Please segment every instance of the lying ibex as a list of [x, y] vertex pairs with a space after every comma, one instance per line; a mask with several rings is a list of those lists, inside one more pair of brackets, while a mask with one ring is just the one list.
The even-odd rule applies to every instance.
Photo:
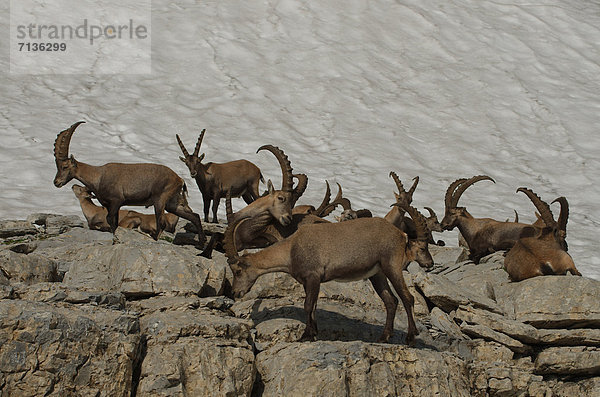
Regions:
[[189, 168], [191, 177], [195, 179], [203, 198], [205, 223], [210, 221], [208, 217], [211, 200], [212, 202], [213, 222], [217, 223], [217, 212], [220, 201], [230, 190], [233, 197], [242, 197], [248, 205], [259, 197], [259, 181], [264, 182], [260, 169], [252, 163], [246, 160], [237, 160], [225, 163], [201, 163], [206, 154], [198, 155], [205, 132], [203, 128], [199, 137], [193, 153], [189, 154], [177, 133], [176, 138], [184, 156], [179, 158]]
[[535, 229], [536, 235], [519, 239], [505, 257], [504, 266], [512, 281], [519, 281], [536, 276], [547, 275], [564, 275], [568, 272], [581, 277], [581, 273], [577, 270], [571, 257], [564, 249], [566, 245], [564, 238], [565, 234], [561, 228], [563, 224], [566, 229], [566, 216], [563, 209], [569, 205], [564, 197], [557, 199], [561, 204], [561, 213], [563, 220], [559, 215], [559, 222], [555, 221], [547, 203], [543, 202], [534, 192], [525, 188], [520, 188], [516, 191], [525, 193], [531, 200], [539, 211], [541, 218], [545, 223], [545, 227], [541, 230]]
[[[375, 290], [384, 302], [387, 314], [384, 330], [379, 342], [387, 342], [393, 333], [393, 325], [398, 301], [389, 287], [388, 279], [403, 302], [408, 320], [407, 343], [411, 344], [418, 333], [413, 316], [414, 299], [407, 287], [401, 270], [411, 261], [415, 260], [424, 267], [432, 267], [433, 260], [428, 250], [426, 240], [408, 241], [407, 236], [388, 222], [380, 218], [364, 218], [351, 221], [338, 223], [322, 223], [303, 226], [290, 237], [260, 251], [239, 256], [235, 243], [238, 231], [249, 219], [241, 219], [229, 225], [225, 235], [225, 249], [229, 264], [234, 275], [233, 294], [238, 299], [248, 292], [259, 276], [272, 272], [286, 272], [303, 285], [306, 292], [304, 307], [307, 317], [306, 327], [300, 341], [316, 340], [317, 326], [315, 319], [315, 310], [321, 283], [333, 280], [345, 282], [369, 278]], [[413, 208], [406, 208], [408, 212], [417, 216], [418, 212]]]
[[330, 201], [331, 197], [331, 190], [328, 181], [326, 181], [326, 192], [324, 197], [320, 205], [316, 208], [311, 205], [300, 205], [294, 206], [292, 213], [295, 215], [305, 214], [309, 214], [317, 216], [323, 218], [333, 212], [338, 205], [342, 206], [343, 208], [350, 207], [349, 200], [342, 197], [342, 189], [339, 183], [337, 183], [338, 187], [338, 193], [336, 197], [333, 201]]
[[54, 149], [57, 171], [54, 181], [54, 185], [59, 188], [73, 179], [79, 180], [93, 193], [103, 207], [107, 209], [107, 222], [113, 235], [118, 225], [119, 210], [122, 205], [145, 206], [154, 206], [156, 223], [160, 226], [152, 236], [156, 241], [165, 223], [163, 211], [166, 210], [190, 221], [196, 226], [200, 243], [204, 243], [205, 239], [199, 216], [190, 209], [185, 196], [186, 188], [183, 180], [167, 166], [147, 163], [137, 164], [111, 163], [100, 166], [93, 166], [76, 160], [73, 156], [69, 157], [68, 152], [70, 140], [75, 130], [83, 121], [74, 124], [69, 128], [59, 133], [55, 142]]
[[[94, 197], [92, 193], [85, 187], [75, 184], [71, 188], [78, 199], [89, 228], [93, 230], [110, 231], [110, 227], [106, 220], [107, 216], [107, 211], [104, 207], [98, 206], [92, 201]], [[140, 213], [136, 211], [128, 210], [119, 210], [119, 226], [125, 228], [133, 229], [139, 227], [140, 230], [150, 235], [156, 234], [156, 220], [154, 215]], [[165, 224], [163, 230], [174, 233], [179, 217], [173, 214], [168, 213], [164, 215]]]
[[[383, 218], [406, 233], [410, 239], [416, 238], [416, 231], [415, 224], [412, 218], [406, 216], [400, 206], [394, 206]], [[413, 184], [408, 192], [405, 190], [401, 181], [395, 172], [391, 171], [390, 175], [394, 180], [398, 189], [398, 193], [394, 192], [397, 203], [405, 203], [409, 205], [412, 203], [414, 193], [419, 181], [419, 176], [413, 178]], [[425, 207], [431, 215], [426, 219], [429, 232], [428, 241], [429, 243], [441, 246], [445, 245], [444, 241], [440, 240], [437, 243], [433, 238], [432, 231], [441, 232], [443, 231], [435, 213], [431, 208]]]
[[464, 238], [470, 251], [469, 259], [477, 263], [484, 256], [499, 250], [509, 250], [522, 235], [525, 230], [531, 233], [534, 228], [530, 225], [512, 222], [503, 222], [488, 218], [474, 218], [465, 208], [457, 206], [461, 195], [466, 189], [477, 181], [488, 180], [495, 182], [491, 177], [483, 175], [473, 177], [469, 179], [463, 178], [457, 180], [450, 185], [445, 196], [445, 215], [441, 223], [442, 230], [451, 230], [457, 227]]

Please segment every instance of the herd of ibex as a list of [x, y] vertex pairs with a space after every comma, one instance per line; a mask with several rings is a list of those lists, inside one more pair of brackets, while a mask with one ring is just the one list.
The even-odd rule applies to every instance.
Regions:
[[[272, 145], [261, 146], [257, 152], [265, 150], [274, 154], [282, 170], [282, 184], [278, 191], [269, 179], [265, 194], [259, 195], [259, 183], [264, 181], [260, 168], [245, 159], [223, 163], [203, 163], [204, 155], [199, 153], [205, 133], [202, 129], [193, 153], [189, 154], [178, 134], [176, 138], [183, 154], [180, 158], [187, 166], [203, 197], [204, 221], [208, 223], [210, 204], [212, 200], [212, 221], [217, 223], [217, 210], [221, 199], [225, 198], [228, 226], [224, 235], [213, 234], [201, 255], [209, 257], [217, 242], [221, 241], [233, 274], [233, 294], [237, 299], [248, 292], [259, 276], [272, 272], [287, 272], [305, 287], [306, 296], [304, 306], [308, 321], [301, 340], [315, 340], [317, 333], [315, 309], [321, 283], [334, 280], [343, 282], [368, 279], [384, 303], [387, 315], [383, 333], [379, 340], [386, 343], [391, 336], [398, 301], [390, 287], [389, 281], [404, 305], [408, 318], [407, 342], [411, 343], [418, 332], [413, 317], [414, 299], [404, 282], [403, 271], [412, 260], [429, 269], [435, 264], [429, 252], [429, 244], [445, 245], [443, 241], [435, 242], [432, 233], [458, 228], [470, 252], [470, 259], [477, 264], [483, 256], [501, 250], [506, 250], [505, 267], [512, 282], [537, 276], [573, 274], [581, 276], [567, 251], [566, 234], [568, 203], [564, 196], [553, 200], [561, 205], [558, 221], [554, 219], [549, 205], [529, 189], [522, 187], [517, 190], [526, 194], [539, 212], [533, 224], [505, 221], [474, 217], [457, 202], [468, 187], [481, 180], [496, 181], [485, 175], [459, 179], [450, 184], [445, 195], [445, 212], [441, 223], [432, 208], [424, 207], [431, 214], [426, 218], [411, 203], [420, 178], [416, 177], [408, 192], [395, 172], [390, 173], [398, 190], [391, 210], [382, 218], [374, 217], [368, 209], [353, 210], [350, 201], [343, 197], [339, 182], [337, 196], [331, 202], [331, 190], [327, 180], [324, 199], [319, 206], [295, 205], [309, 184], [307, 174], [294, 174], [289, 159], [281, 149]], [[187, 202], [187, 189], [183, 179], [166, 166], [148, 163], [138, 164], [112, 163], [96, 166], [80, 162], [68, 154], [71, 137], [81, 121], [58, 134], [54, 147], [57, 173], [53, 183], [60, 188], [75, 178], [85, 186], [72, 186], [90, 228], [114, 233], [117, 227], [137, 228], [157, 239], [163, 230], [174, 232], [179, 217], [185, 218], [196, 227], [199, 245], [203, 247], [206, 240], [199, 215], [191, 210]], [[154, 215], [119, 209], [123, 206], [154, 206]], [[231, 197], [242, 197], [248, 206], [233, 214]], [[334, 223], [325, 219], [338, 205], [344, 209]], [[240, 255], [238, 251], [254, 247], [261, 250]]]

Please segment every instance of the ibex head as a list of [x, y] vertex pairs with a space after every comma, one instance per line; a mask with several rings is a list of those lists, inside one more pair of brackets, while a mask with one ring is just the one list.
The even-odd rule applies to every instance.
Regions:
[[54, 154], [57, 170], [54, 180], [54, 185], [58, 188], [62, 187], [74, 178], [74, 172], [77, 166], [77, 163], [73, 156], [69, 157], [69, 146], [71, 138], [75, 130], [80, 124], [85, 123], [84, 121], [79, 121], [66, 130], [63, 131], [58, 134], [54, 146]]
[[549, 205], [545, 202], [536, 194], [531, 190], [523, 187], [519, 187], [516, 192], [523, 192], [528, 196], [539, 212], [541, 218], [545, 225], [542, 234], [552, 233], [555, 239], [564, 251], [568, 251], [568, 246], [566, 242], [566, 227], [569, 212], [568, 203], [565, 197], [560, 197], [554, 200], [552, 203], [559, 202], [561, 206], [561, 209], [558, 222], [555, 221]]
[[417, 238], [413, 240], [408, 240], [407, 245], [407, 251], [409, 252], [409, 256], [418, 263], [421, 267], [428, 268], [433, 267], [434, 262], [428, 249], [428, 244], [429, 232], [425, 217], [415, 208], [405, 203], [396, 203], [391, 206], [399, 206], [404, 211], [408, 213], [415, 223]]
[[239, 226], [245, 222], [250, 220], [252, 218], [243, 218], [228, 226], [225, 232], [223, 243], [228, 263], [234, 276], [232, 291], [235, 299], [243, 297], [250, 289], [260, 274], [253, 269], [246, 261], [244, 256], [239, 257], [235, 241], [236, 232]]
[[268, 195], [271, 199], [271, 207], [268, 209], [272, 216], [278, 220], [284, 226], [288, 225], [292, 219], [292, 208], [302, 193], [301, 189], [307, 188], [303, 183], [299, 183], [299, 187], [293, 189], [293, 176], [291, 164], [288, 158], [282, 150], [272, 145], [263, 145], [256, 151], [267, 150], [274, 154], [280, 165], [282, 172], [282, 185], [281, 190], [275, 190], [271, 182], [268, 182]]
[[460, 218], [467, 215], [466, 207], [458, 207], [458, 202], [461, 196], [468, 187], [477, 182], [483, 180], [489, 180], [495, 183], [495, 182], [491, 177], [484, 175], [471, 177], [470, 179], [464, 178], [459, 179], [453, 182], [448, 188], [445, 195], [445, 213], [441, 223], [441, 228], [444, 230], [451, 230], [457, 226]]
[[435, 212], [432, 208], [428, 207], [423, 207], [429, 212], [430, 216], [424, 219], [426, 219], [427, 226], [430, 231], [441, 232], [443, 232], [443, 230]]
[[203, 165], [201, 163], [205, 156], [204, 152], [198, 157], [199, 152], [206, 129], [203, 129], [199, 137], [192, 155], [189, 154], [181, 140], [178, 134], [176, 134], [176, 138], [184, 156], [180, 156], [180, 160], [185, 163], [189, 170], [192, 178], [196, 178], [198, 174], [198, 169]]
[[91, 191], [85, 187], [75, 184], [71, 187], [74, 193], [78, 199], [86, 199], [92, 200], [90, 199], [96, 198], [95, 197]]

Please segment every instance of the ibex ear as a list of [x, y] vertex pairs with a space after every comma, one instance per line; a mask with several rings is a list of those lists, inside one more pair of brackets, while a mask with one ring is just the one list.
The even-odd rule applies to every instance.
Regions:
[[395, 191], [394, 194], [396, 201], [398, 201], [400, 197], [399, 194], [398, 195]]
[[202, 161], [204, 159], [205, 155], [203, 152], [199, 157], [199, 161]]
[[69, 159], [70, 163], [74, 166], [76, 166], [76, 161], [73, 155], [71, 155]]
[[267, 183], [268, 193], [272, 195], [275, 190], [271, 180], [269, 179]]
[[185, 164], [186, 160], [184, 157], [180, 156], [179, 159], [183, 162], [184, 162]]

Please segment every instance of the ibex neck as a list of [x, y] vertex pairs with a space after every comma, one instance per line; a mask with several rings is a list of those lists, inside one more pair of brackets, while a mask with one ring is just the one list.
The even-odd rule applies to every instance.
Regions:
[[78, 180], [84, 184], [87, 188], [95, 192], [98, 188], [101, 176], [101, 171], [98, 169], [101, 167], [89, 165], [85, 163], [76, 161], [76, 166], [74, 178]]
[[290, 273], [291, 257], [291, 242], [288, 240], [283, 240], [268, 247], [260, 251], [245, 255], [248, 261], [260, 275], [275, 272], [283, 272]]

